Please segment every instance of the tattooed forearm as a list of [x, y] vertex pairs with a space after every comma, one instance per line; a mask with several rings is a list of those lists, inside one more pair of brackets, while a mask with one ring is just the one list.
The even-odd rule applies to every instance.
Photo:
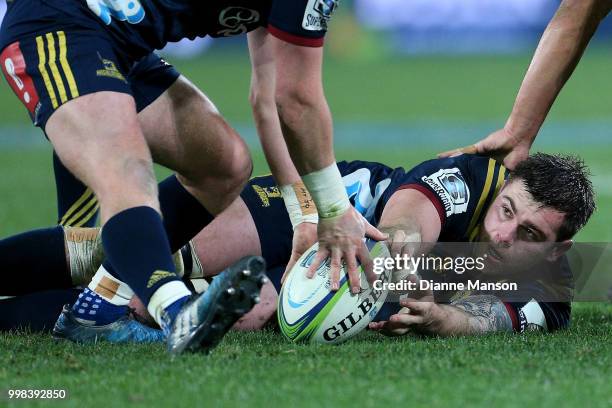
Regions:
[[465, 312], [468, 316], [468, 322], [470, 329], [476, 333], [480, 333], [502, 331], [512, 331], [512, 320], [504, 304], [497, 297], [489, 295], [473, 295], [452, 303], [453, 306]]

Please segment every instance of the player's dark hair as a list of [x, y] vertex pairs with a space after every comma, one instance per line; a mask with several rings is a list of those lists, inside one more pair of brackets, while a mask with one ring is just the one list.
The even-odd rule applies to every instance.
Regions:
[[557, 232], [557, 240], [562, 241], [571, 238], [585, 225], [596, 208], [593, 187], [589, 178], [590, 172], [588, 168], [578, 156], [536, 153], [519, 163], [510, 176], [510, 180], [520, 179], [535, 201], [543, 206], [552, 208], [565, 214], [563, 223]]

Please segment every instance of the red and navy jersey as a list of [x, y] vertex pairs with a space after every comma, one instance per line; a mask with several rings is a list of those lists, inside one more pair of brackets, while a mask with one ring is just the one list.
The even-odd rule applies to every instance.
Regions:
[[322, 45], [328, 21], [337, 6], [338, 0], [122, 0], [14, 0], [9, 3], [3, 31], [2, 46], [16, 41], [29, 30], [34, 34], [45, 31], [44, 22], [57, 24], [60, 19], [66, 26], [77, 29], [105, 28], [113, 41], [128, 48], [127, 52], [137, 55], [145, 55], [155, 49], [160, 49], [168, 42], [174, 42], [182, 39], [208, 36], [221, 37], [240, 35], [260, 27], [266, 27], [271, 34], [284, 40], [298, 45], [318, 47]]
[[441, 230], [439, 241], [448, 242], [470, 241], [476, 238], [479, 225], [488, 207], [501, 187], [508, 173], [502, 165], [491, 159], [474, 155], [463, 155], [452, 158], [428, 160], [407, 171], [400, 167], [393, 169], [379, 163], [356, 161], [338, 163], [351, 203], [372, 225], [377, 225], [388, 200], [397, 191], [403, 189], [415, 189], [427, 196], [437, 210], [441, 224]]
[[[454, 158], [438, 159], [426, 161], [407, 171], [403, 168], [392, 168], [381, 163], [362, 161], [339, 162], [338, 167], [352, 205], [373, 225], [378, 225], [387, 202], [394, 193], [403, 189], [414, 189], [420, 191], [430, 200], [437, 210], [441, 225], [440, 242], [467, 242], [476, 240], [481, 222], [509, 173], [502, 165], [491, 159], [474, 155], [462, 155]], [[279, 190], [271, 176], [253, 178], [241, 195], [252, 216], [258, 231], [263, 255], [271, 270], [278, 271], [270, 276], [276, 287], [280, 289], [280, 278], [291, 253], [292, 239], [292, 228]], [[538, 325], [550, 331], [568, 326], [571, 308], [569, 302], [554, 302], [546, 285], [534, 279], [521, 285], [525, 291], [515, 299], [498, 298], [509, 301], [504, 302], [513, 321], [515, 331], [523, 331]], [[388, 303], [378, 318], [382, 319], [399, 310], [399, 303]], [[459, 299], [461, 295], [480, 294], [484, 293], [453, 293], [447, 299]], [[571, 271], [563, 268], [562, 272], [571, 278]]]
[[[414, 189], [424, 194], [436, 208], [442, 226], [438, 242], [467, 242], [477, 240], [481, 223], [487, 211], [509, 174], [503, 165], [489, 158], [473, 155], [463, 155], [452, 158], [428, 160], [407, 171], [402, 168], [393, 169], [379, 163], [357, 161], [337, 163], [352, 204], [372, 225], [378, 225], [386, 203], [396, 191], [404, 189]], [[551, 289], [548, 284], [539, 280], [531, 279], [521, 284], [522, 292], [516, 295], [516, 299], [507, 299], [505, 295], [500, 295], [512, 319], [514, 331], [522, 332], [537, 326], [550, 331], [569, 326], [571, 304], [566, 301], [550, 301], [554, 299], [568, 300], [570, 296], [555, 295], [559, 288]], [[567, 259], [563, 258], [558, 264], [542, 266], [550, 269], [556, 276], [554, 280], [557, 284], [564, 283], [562, 290], [572, 290], [572, 276]], [[481, 292], [455, 294], [455, 299], [472, 294], [485, 294]]]

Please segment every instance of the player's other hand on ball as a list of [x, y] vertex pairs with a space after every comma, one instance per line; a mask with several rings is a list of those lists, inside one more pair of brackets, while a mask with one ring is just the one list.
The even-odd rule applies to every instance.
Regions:
[[[432, 290], [424, 290], [418, 289], [413, 291], [409, 292], [409, 298], [400, 300], [401, 309], [395, 314], [391, 316], [388, 321], [371, 322], [367, 327], [371, 330], [377, 331], [386, 336], [398, 336], [407, 334], [411, 332], [426, 334], [435, 334], [439, 327], [439, 323], [446, 318], [443, 311], [435, 302]], [[415, 275], [411, 275], [406, 279], [415, 283], [416, 287], [420, 289], [419, 278]]]
[[291, 270], [302, 254], [317, 242], [317, 224], [309, 222], [302, 222], [295, 227], [293, 235], [292, 248], [291, 256], [284, 273], [281, 279], [281, 283], [284, 283], [289, 271]]
[[499, 161], [503, 161], [503, 164], [509, 169], [514, 169], [519, 162], [527, 158], [532, 141], [531, 137], [513, 134], [505, 129], [499, 129], [473, 145], [455, 149], [438, 154], [439, 158], [452, 157], [465, 153], [470, 154], [480, 154], [489, 156]]
[[317, 255], [309, 268], [307, 276], [312, 279], [321, 263], [331, 256], [331, 264], [330, 277], [332, 290], [339, 290], [340, 270], [344, 260], [352, 293], [360, 293], [360, 275], [358, 265], [361, 264], [368, 280], [372, 282], [377, 278], [373, 271], [373, 267], [369, 252], [363, 240], [364, 236], [380, 241], [388, 238], [387, 234], [381, 232], [370, 224], [352, 207], [342, 215], [332, 218], [320, 218], [318, 228], [319, 249]]

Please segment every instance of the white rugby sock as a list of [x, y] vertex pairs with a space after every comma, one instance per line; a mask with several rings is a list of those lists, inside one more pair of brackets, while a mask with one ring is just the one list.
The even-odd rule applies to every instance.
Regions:
[[159, 287], [152, 295], [147, 306], [147, 309], [149, 313], [162, 328], [163, 323], [161, 317], [163, 310], [181, 298], [192, 295], [191, 293], [182, 281], [175, 280], [177, 281], [171, 281]]
[[129, 302], [134, 294], [130, 287], [125, 283], [113, 276], [101, 265], [93, 277], [88, 287], [110, 303], [115, 305], [122, 306], [128, 305]]

